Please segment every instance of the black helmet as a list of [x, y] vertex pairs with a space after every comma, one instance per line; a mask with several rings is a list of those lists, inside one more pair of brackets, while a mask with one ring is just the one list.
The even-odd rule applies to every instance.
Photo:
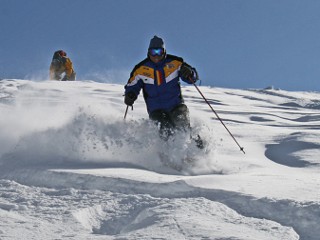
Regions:
[[158, 37], [158, 36], [155, 35], [150, 41], [149, 48], [147, 49], [160, 48], [161, 48], [165, 50], [165, 45], [163, 39]]

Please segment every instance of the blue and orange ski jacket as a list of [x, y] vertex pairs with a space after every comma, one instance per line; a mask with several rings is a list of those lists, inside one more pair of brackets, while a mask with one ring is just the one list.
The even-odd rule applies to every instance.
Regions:
[[[170, 111], [176, 106], [184, 101], [182, 96], [180, 83], [179, 79], [189, 84], [193, 84], [190, 80], [181, 78], [179, 74], [180, 68], [184, 62], [182, 58], [172, 55], [167, 54], [161, 62], [157, 63], [152, 62], [148, 57], [135, 66], [130, 75], [128, 82], [125, 86], [125, 94], [132, 92], [138, 96], [142, 88], [147, 108], [149, 114], [156, 110], [163, 109], [161, 110]], [[199, 78], [196, 69], [192, 67], [193, 73], [192, 79], [195, 81]]]

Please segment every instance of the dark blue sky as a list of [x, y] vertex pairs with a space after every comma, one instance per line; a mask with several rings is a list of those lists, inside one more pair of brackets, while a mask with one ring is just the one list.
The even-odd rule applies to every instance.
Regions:
[[0, 78], [10, 78], [43, 79], [48, 77], [48, 69], [54, 50], [64, 49], [72, 60], [79, 80], [84, 79], [125, 83], [132, 68], [145, 57], [150, 38], [156, 34], [165, 40], [168, 53], [178, 55], [197, 68], [203, 84], [219, 87], [242, 88], [261, 88], [272, 86], [286, 90], [297, 90], [320, 91], [320, 1], [316, 0], [164, 0], [59, 0], [52, 1], [33, 0], [0, 0]]

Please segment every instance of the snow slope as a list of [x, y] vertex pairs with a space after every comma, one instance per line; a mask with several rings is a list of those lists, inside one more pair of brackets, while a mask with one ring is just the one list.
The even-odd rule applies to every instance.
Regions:
[[[204, 150], [198, 149], [188, 137], [181, 134], [165, 143], [159, 138], [156, 125], [148, 120], [143, 100], [141, 95], [124, 121], [123, 85], [106, 84], [89, 81], [65, 82], [47, 81], [37, 82], [26, 80], [0, 80], [0, 239], [269, 239], [320, 239], [320, 182], [319, 178], [320, 158], [320, 92], [290, 92], [272, 89], [250, 90], [199, 87], [247, 153], [242, 153], [193, 86], [183, 86], [185, 102], [189, 107], [194, 136], [198, 134], [207, 142]], [[181, 161], [187, 157], [195, 160], [191, 163]], [[162, 154], [169, 155], [170, 159], [159, 158]]]

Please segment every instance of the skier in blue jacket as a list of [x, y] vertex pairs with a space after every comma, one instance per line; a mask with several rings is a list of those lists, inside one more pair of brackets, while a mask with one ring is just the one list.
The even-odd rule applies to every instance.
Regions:
[[196, 69], [185, 63], [183, 59], [173, 55], [167, 54], [164, 42], [161, 38], [154, 36], [150, 41], [147, 58], [145, 59], [135, 66], [130, 75], [128, 82], [125, 86], [125, 96], [124, 101], [127, 106], [132, 106], [137, 98], [142, 88], [143, 91], [143, 96], [146, 103], [149, 118], [160, 123], [160, 133], [165, 138], [171, 135], [175, 129], [189, 131], [190, 129], [189, 111], [183, 100], [179, 79], [189, 84], [198, 80], [198, 75]]

